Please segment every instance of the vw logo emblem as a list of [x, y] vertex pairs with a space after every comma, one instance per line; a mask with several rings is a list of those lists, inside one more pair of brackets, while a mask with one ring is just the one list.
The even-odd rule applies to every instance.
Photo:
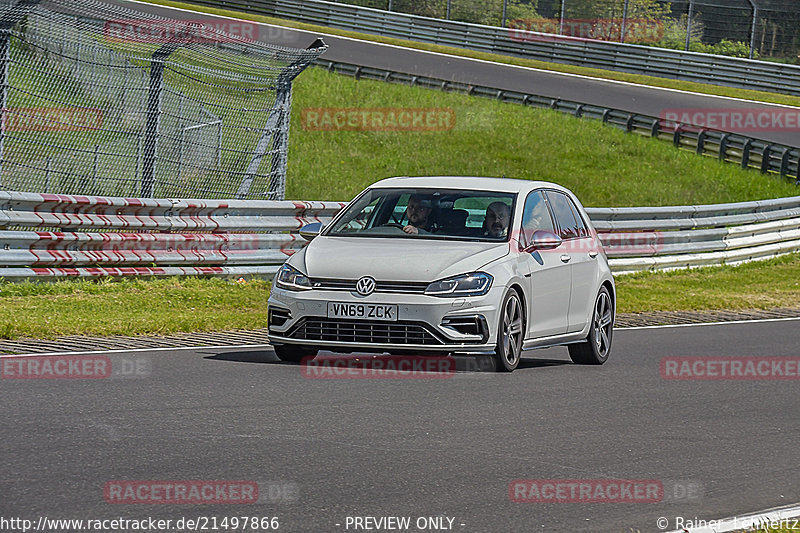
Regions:
[[356, 284], [356, 290], [359, 294], [363, 296], [367, 296], [373, 293], [375, 289], [376, 285], [375, 279], [369, 276], [366, 276], [359, 279]]

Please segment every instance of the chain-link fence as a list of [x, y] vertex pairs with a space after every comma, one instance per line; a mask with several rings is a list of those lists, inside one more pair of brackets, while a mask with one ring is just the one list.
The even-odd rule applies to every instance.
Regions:
[[380, 9], [418, 15], [582, 38], [641, 44], [742, 57], [771, 58], [800, 63], [800, 2], [796, 0], [348, 0], [341, 2]]
[[282, 199], [284, 195], [292, 80], [326, 48], [320, 40], [306, 50], [278, 47], [221, 31], [206, 20], [167, 20], [98, 0], [0, 0], [0, 190], [111, 196]]

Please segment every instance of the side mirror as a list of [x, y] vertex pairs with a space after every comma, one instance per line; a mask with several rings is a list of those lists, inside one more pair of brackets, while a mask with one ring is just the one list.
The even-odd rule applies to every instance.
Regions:
[[319, 234], [323, 228], [323, 224], [320, 222], [315, 222], [302, 226], [299, 232], [302, 237], [307, 240], [310, 241], [319, 235]]
[[531, 252], [537, 250], [550, 250], [559, 247], [563, 241], [559, 236], [549, 231], [542, 230], [538, 230], [533, 233], [531, 243], [523, 250], [526, 252]]

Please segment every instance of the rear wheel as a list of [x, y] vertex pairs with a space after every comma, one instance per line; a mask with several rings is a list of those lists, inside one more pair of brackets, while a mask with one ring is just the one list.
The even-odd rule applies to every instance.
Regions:
[[587, 339], [583, 342], [576, 344], [572, 344], [568, 346], [570, 357], [575, 364], [600, 365], [606, 362], [610, 353], [612, 339], [614, 319], [614, 311], [609, 292], [606, 287], [601, 287], [596, 299], [593, 311], [592, 321]]
[[511, 289], [506, 294], [501, 305], [497, 344], [495, 350], [496, 366], [497, 372], [511, 372], [517, 368], [521, 357], [524, 328], [523, 310], [521, 301], [517, 292]]
[[297, 363], [301, 362], [303, 358], [312, 358], [316, 356], [318, 352], [318, 349], [312, 347], [299, 345], [275, 345], [273, 347], [276, 355], [281, 361]]

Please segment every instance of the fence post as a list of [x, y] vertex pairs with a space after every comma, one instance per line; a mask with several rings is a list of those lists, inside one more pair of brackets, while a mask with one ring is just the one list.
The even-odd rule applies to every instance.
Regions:
[[162, 94], [164, 83], [163, 77], [164, 61], [183, 44], [172, 42], [164, 45], [154, 52], [151, 58], [149, 94], [147, 109], [147, 115], [143, 153], [142, 183], [141, 194], [142, 198], [153, 198], [155, 190], [155, 175], [161, 110]]
[[94, 148], [93, 166], [92, 189], [92, 194], [96, 194], [96, 183], [98, 175], [99, 153], [99, 144], [96, 144]]
[[502, 18], [501, 22], [501, 26], [504, 27], [506, 26], [507, 12], [507, 6], [508, 0], [503, 0]]
[[4, 150], [7, 95], [9, 84], [9, 77], [11, 30], [21, 20], [38, 4], [40, 0], [16, 0], [0, 17], [0, 184], [2, 184], [5, 154]]
[[625, 42], [626, 24], [629, 6], [629, 0], [625, 0], [624, 4], [620, 35], [620, 42], [623, 43]]
[[688, 51], [690, 46], [691, 30], [693, 16], [694, 6], [694, 0], [689, 0], [688, 12], [687, 17], [687, 24], [685, 46], [685, 50]]
[[[277, 172], [277, 187], [279, 191], [284, 188], [285, 174], [286, 169], [281, 160], [288, 136], [284, 130], [288, 128], [289, 111], [291, 99], [291, 83], [282, 80], [278, 83], [276, 103], [269, 115], [260, 138], [249, 163], [236, 194], [236, 198], [245, 199], [249, 193], [261, 162], [271, 147], [273, 156], [271, 173]], [[278, 191], [278, 197], [269, 199], [283, 199], [282, 194]], [[272, 188], [270, 183], [270, 193]]]
[[47, 193], [49, 188], [50, 180], [50, 176], [52, 160], [52, 157], [47, 157], [46, 164], [45, 174], [45, 178], [44, 193]]
[[447, 0], [446, 11], [446, 19], [449, 20], [451, 16], [451, 1], [453, 0]]
[[561, 0], [560, 20], [559, 25], [559, 34], [562, 35], [564, 34], [564, 28], [565, 12], [566, 0]]
[[751, 59], [753, 59], [754, 53], [757, 20], [758, 8], [754, 0], [748, 0], [751, 5], [753, 9], [753, 16], [751, 30], [751, 35], [749, 57]]
[[217, 169], [219, 169], [221, 165], [221, 155], [222, 133], [222, 120], [218, 121], [217, 144]]

